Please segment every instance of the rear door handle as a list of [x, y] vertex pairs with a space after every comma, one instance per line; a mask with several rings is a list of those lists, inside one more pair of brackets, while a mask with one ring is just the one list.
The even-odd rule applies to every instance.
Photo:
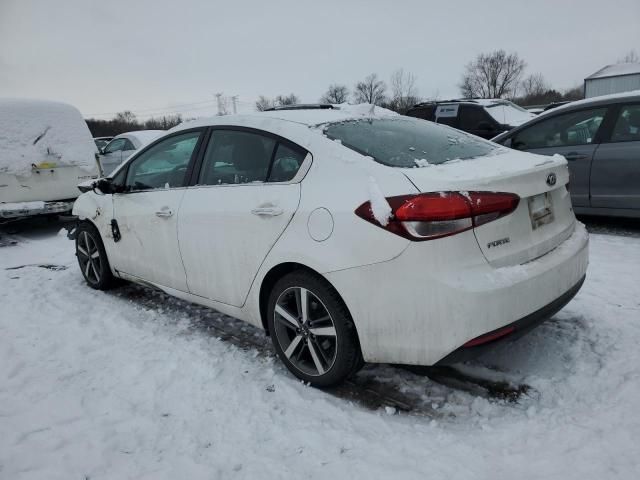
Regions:
[[568, 161], [572, 161], [584, 159], [588, 157], [588, 155], [575, 152], [571, 152], [565, 155], [564, 155], [567, 160]]
[[283, 209], [278, 207], [272, 206], [270, 207], [258, 207], [251, 210], [252, 214], [260, 216], [278, 216], [284, 213]]
[[157, 217], [166, 218], [170, 217], [174, 214], [173, 213], [170, 209], [162, 209], [160, 210], [155, 212], [155, 214]]

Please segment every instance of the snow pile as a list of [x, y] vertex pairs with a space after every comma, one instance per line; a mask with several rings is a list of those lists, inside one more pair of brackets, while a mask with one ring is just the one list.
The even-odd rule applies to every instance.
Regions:
[[0, 212], [4, 211], [25, 210], [40, 210], [45, 208], [45, 202], [41, 201], [34, 201], [30, 202], [6, 203], [0, 203]]
[[375, 219], [383, 226], [387, 226], [392, 215], [392, 210], [389, 204], [376, 181], [373, 177], [369, 177], [369, 199], [372, 213]]
[[[296, 381], [279, 362], [235, 347], [211, 334], [208, 321], [219, 313], [175, 304], [128, 286], [107, 293], [92, 290], [83, 283], [71, 243], [52, 229], [48, 237], [40, 230], [12, 247], [0, 248], [0, 342], [0, 477], [4, 479], [228, 479], [295, 478], [438, 479], [528, 479], [599, 480], [639, 478], [640, 415], [635, 414], [640, 397], [640, 324], [638, 318], [640, 238], [592, 235], [591, 264], [585, 285], [573, 301], [554, 318], [526, 336], [464, 367], [482, 376], [529, 384], [533, 390], [515, 403], [486, 399], [389, 366], [367, 367], [361, 374], [378, 376], [403, 391], [413, 392], [434, 406], [434, 415], [416, 416], [385, 408], [374, 412]], [[68, 269], [40, 268], [40, 264], [57, 264]]]
[[32, 165], [40, 165], [44, 168], [65, 165], [81, 166], [90, 169], [96, 168], [94, 156], [97, 150], [89, 130], [81, 114], [76, 108], [66, 104], [48, 101], [15, 99], [0, 99], [0, 173], [31, 175]]

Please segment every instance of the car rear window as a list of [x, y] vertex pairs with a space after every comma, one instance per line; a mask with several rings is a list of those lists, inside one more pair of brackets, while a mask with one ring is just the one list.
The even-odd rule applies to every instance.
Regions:
[[377, 162], [394, 167], [420, 167], [429, 164], [438, 164], [457, 159], [468, 159], [489, 154], [497, 150], [498, 146], [479, 138], [451, 128], [423, 120], [407, 117], [345, 121], [325, 126], [324, 133], [328, 138], [340, 141], [343, 145], [364, 155], [370, 156]]

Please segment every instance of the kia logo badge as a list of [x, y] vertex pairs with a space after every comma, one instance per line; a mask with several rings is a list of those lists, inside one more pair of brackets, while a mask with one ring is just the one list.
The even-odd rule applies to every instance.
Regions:
[[551, 173], [547, 176], [546, 181], [547, 185], [552, 186], [554, 186], [556, 183], [556, 177], [555, 173]]

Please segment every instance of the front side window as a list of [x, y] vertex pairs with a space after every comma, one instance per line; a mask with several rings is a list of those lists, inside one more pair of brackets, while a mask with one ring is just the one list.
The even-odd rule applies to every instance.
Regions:
[[613, 142], [640, 141], [640, 104], [628, 105], [621, 108], [612, 133], [611, 140]]
[[606, 113], [606, 108], [598, 108], [557, 115], [539, 122], [530, 127], [526, 128], [514, 135], [512, 142], [512, 148], [520, 150], [526, 150], [540, 148], [585, 145], [593, 143], [597, 132]]
[[110, 142], [106, 147], [104, 152], [105, 154], [112, 153], [123, 150], [124, 144], [125, 146], [126, 140], [123, 138], [119, 138], [121, 139], [116, 139]]
[[155, 145], [135, 158], [129, 166], [125, 185], [126, 190], [134, 191], [164, 188], [184, 187], [186, 171], [201, 132], [197, 131], [173, 136]]
[[269, 167], [276, 143], [274, 139], [257, 133], [235, 130], [213, 130], [204, 157], [198, 185], [246, 184], [266, 181], [269, 171]]
[[133, 144], [129, 139], [125, 139], [125, 143], [123, 147], [123, 149], [124, 151], [135, 150], [135, 146]]
[[394, 167], [408, 167], [425, 166], [425, 164], [439, 164], [456, 159], [469, 159], [498, 152], [501, 147], [461, 131], [426, 121], [409, 117], [386, 118], [345, 121], [328, 125], [324, 130], [325, 135], [331, 139], [340, 140], [343, 145], [364, 155], [370, 156], [379, 163]]

